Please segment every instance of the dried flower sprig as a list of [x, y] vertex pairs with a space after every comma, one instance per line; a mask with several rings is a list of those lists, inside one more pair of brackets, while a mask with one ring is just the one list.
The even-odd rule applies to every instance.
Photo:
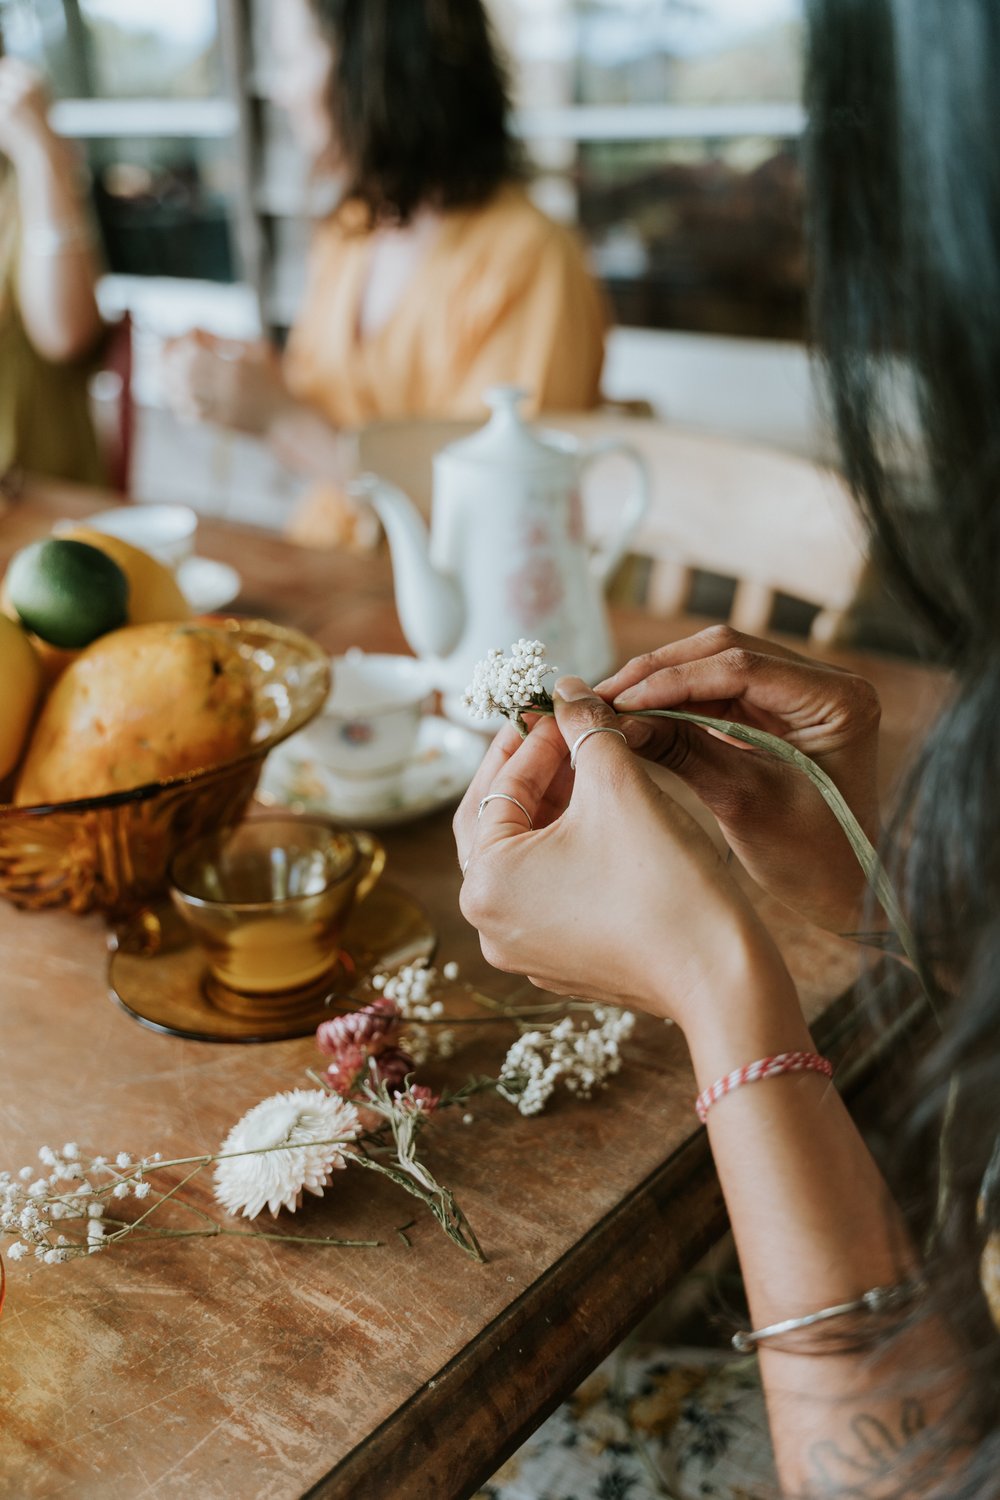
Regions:
[[[832, 779], [815, 761], [779, 736], [746, 724], [682, 710], [647, 709], [630, 711], [625, 717], [670, 719], [689, 723], [714, 731], [768, 753], [806, 775], [833, 811], [872, 889], [917, 976], [923, 978], [915, 942], [893, 886], [880, 857]], [[528, 731], [523, 718], [525, 711], [549, 716], [555, 712], [552, 700], [531, 675], [525, 675], [520, 668], [526, 646], [531, 648], [531, 659], [542, 660], [546, 648], [542, 642], [518, 642], [512, 646], [510, 658], [495, 647], [477, 667], [463, 700], [474, 717], [506, 716], [516, 724], [523, 736]], [[934, 1009], [931, 989], [924, 983], [929, 1005]]]
[[[16, 1174], [0, 1171], [0, 1237], [8, 1238], [7, 1258], [16, 1262], [29, 1256], [42, 1265], [60, 1264], [80, 1256], [102, 1252], [134, 1236], [169, 1238], [206, 1238], [224, 1235], [348, 1247], [376, 1247], [379, 1241], [320, 1238], [229, 1229], [178, 1195], [196, 1176], [209, 1166], [289, 1151], [289, 1142], [284, 1138], [273, 1145], [218, 1152], [195, 1157], [164, 1159], [160, 1153], [135, 1160], [124, 1150], [111, 1159], [103, 1156], [84, 1158], [75, 1142], [68, 1143], [59, 1151], [44, 1145], [37, 1154], [45, 1172], [26, 1165]], [[178, 1228], [151, 1222], [153, 1214], [168, 1205], [180, 1207], [202, 1220], [202, 1228]], [[306, 1152], [320, 1149], [341, 1150], [343, 1135], [328, 1141], [317, 1141], [314, 1132], [302, 1147]], [[183, 1178], [164, 1192], [158, 1185], [163, 1175], [187, 1168]], [[130, 1220], [119, 1216], [131, 1200], [142, 1204], [142, 1212]]]
[[607, 1088], [609, 1079], [621, 1068], [620, 1044], [634, 1031], [635, 1017], [630, 1011], [594, 1005], [589, 1018], [576, 1022], [568, 1016], [543, 1029], [526, 1030], [510, 1048], [504, 1060], [497, 1086], [500, 1095], [516, 1105], [522, 1115], [534, 1115], [543, 1110], [559, 1082], [570, 1092], [589, 1099], [595, 1090]]
[[512, 645], [509, 657], [496, 647], [475, 667], [472, 681], [463, 696], [463, 702], [473, 718], [488, 719], [501, 716], [510, 718], [524, 735], [527, 731], [522, 715], [527, 711], [552, 711], [552, 700], [542, 680], [555, 671], [544, 659], [545, 647], [543, 643], [522, 638]]

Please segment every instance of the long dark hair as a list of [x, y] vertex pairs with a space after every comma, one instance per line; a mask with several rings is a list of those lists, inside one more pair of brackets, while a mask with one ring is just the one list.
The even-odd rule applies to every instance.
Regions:
[[[997, 148], [997, 79], [1000, 74], [1000, 9], [995, 0], [806, 0], [809, 23], [807, 155], [816, 329], [847, 473], [870, 526], [874, 550], [886, 581], [930, 630], [954, 673], [954, 691], [904, 789], [895, 827], [894, 857], [922, 960], [945, 1016], [944, 1032], [913, 1070], [912, 1085], [894, 1128], [888, 1171], [923, 1234], [933, 1229], [932, 1272], [952, 1321], [964, 1334], [976, 1383], [995, 1403], [1000, 1384], [1000, 1341], [979, 1282], [979, 1258], [986, 1228], [1000, 1229], [1000, 1201], [976, 1205], [1000, 1136], [1000, 509], [1000, 152]], [[948, 1488], [950, 1498], [995, 1495], [1000, 1456], [996, 1411], [975, 1463]]]
[[330, 110], [348, 174], [347, 199], [364, 204], [372, 222], [406, 223], [421, 204], [444, 209], [484, 204], [503, 183], [521, 176], [521, 156], [509, 129], [508, 80], [481, 0], [311, 0], [333, 51]]

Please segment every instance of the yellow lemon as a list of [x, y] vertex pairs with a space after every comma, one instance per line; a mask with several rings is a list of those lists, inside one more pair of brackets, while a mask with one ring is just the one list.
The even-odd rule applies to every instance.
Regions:
[[102, 551], [120, 567], [129, 584], [128, 624], [172, 623], [190, 618], [192, 612], [171, 571], [151, 555], [120, 539], [82, 526], [60, 531], [60, 536], [85, 543]]
[[20, 760], [42, 688], [42, 670], [36, 654], [24, 630], [4, 614], [0, 614], [0, 781], [7, 777]]

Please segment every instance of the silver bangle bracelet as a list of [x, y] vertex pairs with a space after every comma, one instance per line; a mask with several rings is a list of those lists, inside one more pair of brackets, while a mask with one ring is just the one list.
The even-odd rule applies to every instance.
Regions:
[[91, 248], [95, 245], [95, 235], [88, 225], [67, 225], [63, 226], [26, 226], [22, 232], [22, 247], [27, 254], [37, 256], [57, 255], [72, 250]]
[[879, 1314], [896, 1310], [908, 1305], [927, 1291], [927, 1283], [920, 1278], [891, 1287], [875, 1287], [851, 1301], [831, 1306], [801, 1317], [789, 1319], [757, 1330], [742, 1330], [733, 1335], [731, 1342], [734, 1350], [741, 1353], [750, 1353], [757, 1345], [781, 1336], [813, 1327], [835, 1318], [856, 1313]]

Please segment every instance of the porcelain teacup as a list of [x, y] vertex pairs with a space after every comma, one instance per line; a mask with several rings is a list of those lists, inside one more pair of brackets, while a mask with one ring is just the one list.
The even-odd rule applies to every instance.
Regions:
[[188, 506], [171, 504], [134, 504], [114, 508], [89, 516], [81, 523], [94, 530], [113, 536], [150, 554], [170, 569], [175, 570], [193, 553], [198, 522], [197, 513]]
[[302, 733], [303, 743], [328, 772], [340, 813], [375, 809], [397, 793], [416, 747], [421, 718], [431, 690], [430, 675], [426, 666], [412, 657], [384, 654], [368, 654], [356, 649], [332, 661], [333, 687], [323, 711]]

